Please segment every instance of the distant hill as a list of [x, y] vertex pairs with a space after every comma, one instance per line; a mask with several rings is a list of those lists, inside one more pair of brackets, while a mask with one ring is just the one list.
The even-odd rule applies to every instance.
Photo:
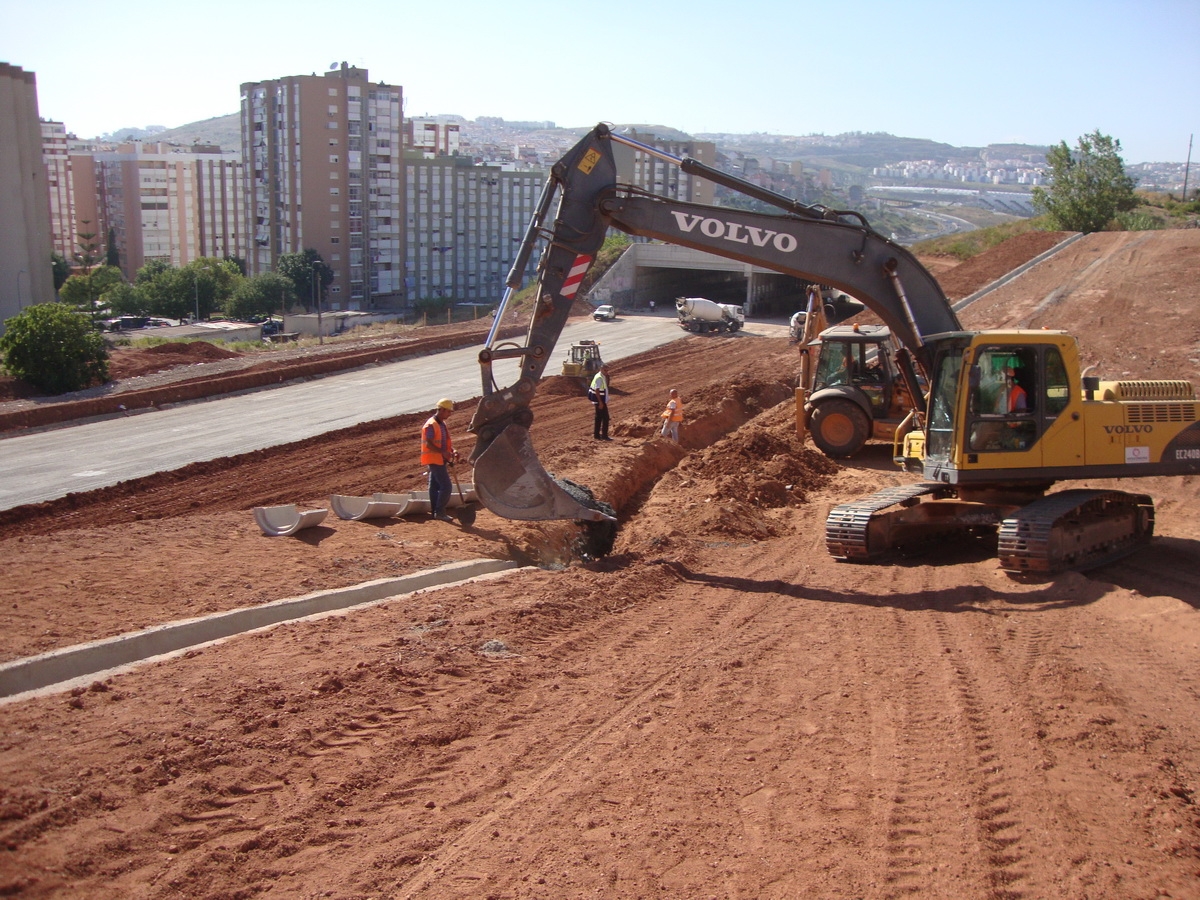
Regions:
[[203, 143], [216, 144], [227, 150], [237, 150], [241, 148], [240, 125], [240, 113], [235, 113], [185, 125], [156, 134], [153, 139], [177, 142], [182, 144]]
[[[675, 140], [697, 139], [713, 141], [721, 152], [733, 151], [777, 159], [799, 159], [809, 167], [826, 167], [864, 172], [903, 160], [960, 160], [1041, 159], [1049, 147], [1020, 144], [997, 144], [984, 147], [960, 147], [925, 139], [900, 137], [884, 133], [849, 133], [832, 136], [820, 135], [792, 136], [757, 133], [748, 134], [710, 133], [690, 135], [669, 126], [653, 124], [624, 124], [615, 127], [619, 130], [633, 128], [639, 135], [652, 134]], [[121, 129], [105, 137], [124, 140], [135, 139], [177, 142], [181, 144], [203, 143], [216, 144], [227, 150], [240, 150], [239, 114], [234, 113], [169, 129], [154, 127]], [[560, 133], [566, 148], [586, 130], [582, 128], [537, 129], [541, 135]], [[484, 132], [498, 120], [484, 119], [480, 125], [467, 120], [462, 123], [464, 137], [472, 138], [475, 131]], [[504, 123], [511, 128], [518, 123]]]
[[160, 126], [126, 127], [101, 136], [99, 140], [118, 141], [163, 141], [189, 145], [194, 143], [215, 144], [226, 150], [240, 150], [240, 115], [236, 113], [200, 121], [169, 129]]

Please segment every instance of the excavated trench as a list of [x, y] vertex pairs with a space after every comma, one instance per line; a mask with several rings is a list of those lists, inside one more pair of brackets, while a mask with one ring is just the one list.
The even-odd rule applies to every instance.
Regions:
[[[616, 516], [619, 524], [559, 522], [526, 524], [522, 540], [513, 547], [513, 561], [545, 568], [563, 568], [574, 562], [590, 562], [610, 554], [627, 528], [635, 526], [642, 510], [653, 503], [655, 487], [672, 475], [671, 491], [679, 481], [708, 483], [701, 505], [723, 512], [726, 519], [752, 519], [754, 509], [803, 504], [808, 491], [837, 469], [837, 465], [796, 439], [794, 432], [794, 389], [782, 381], [746, 381], [738, 384], [708, 408], [690, 413], [680, 444], [657, 436], [657, 423], [647, 420], [627, 420], [614, 424], [614, 433], [623, 439], [641, 440], [640, 445], [624, 440], [613, 466], [598, 480], [591, 474], [585, 487], [580, 476], [554, 477], [582, 503]], [[763, 527], [753, 526], [749, 532], [763, 532]]]

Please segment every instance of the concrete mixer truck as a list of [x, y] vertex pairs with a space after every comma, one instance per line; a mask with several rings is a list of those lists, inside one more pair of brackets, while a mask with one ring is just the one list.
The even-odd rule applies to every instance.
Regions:
[[744, 312], [741, 306], [730, 304], [721, 304], [704, 298], [688, 297], [676, 298], [676, 308], [680, 326], [686, 330], [694, 333], [725, 332], [734, 333], [744, 325]]

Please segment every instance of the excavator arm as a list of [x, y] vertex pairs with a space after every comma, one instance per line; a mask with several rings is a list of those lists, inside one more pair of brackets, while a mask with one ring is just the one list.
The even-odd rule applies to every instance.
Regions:
[[[529, 437], [534, 392], [585, 276], [611, 227], [632, 234], [692, 248], [840, 289], [860, 300], [886, 323], [920, 368], [927, 370], [931, 362], [926, 349], [927, 336], [961, 330], [958, 320], [935, 279], [908, 251], [871, 229], [859, 213], [808, 206], [687, 158], [680, 158], [614, 133], [603, 123], [592, 130], [554, 166], [527, 230], [480, 359], [484, 394], [468, 429], [478, 436], [473, 457], [477, 492], [488, 509], [508, 518], [531, 520], [562, 519], [611, 520], [549, 476], [538, 460]], [[780, 209], [779, 215], [680, 202], [617, 183], [614, 143], [678, 165], [686, 173], [705, 178]], [[498, 345], [495, 338], [510, 296], [518, 289], [528, 261], [539, 241], [546, 242], [538, 267], [536, 302], [524, 345]], [[493, 364], [502, 359], [519, 360], [520, 374], [512, 386], [497, 387]], [[556, 197], [558, 202], [551, 228], [545, 223]]]

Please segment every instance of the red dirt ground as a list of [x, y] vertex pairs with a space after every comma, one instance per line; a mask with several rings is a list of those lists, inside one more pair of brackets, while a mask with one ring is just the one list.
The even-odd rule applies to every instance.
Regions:
[[[1038, 582], [999, 573], [988, 542], [952, 544], [886, 565], [839, 565], [824, 551], [824, 514], [837, 503], [904, 480], [881, 443], [847, 463], [833, 463], [794, 439], [791, 398], [797, 355], [784, 338], [735, 337], [693, 336], [614, 366], [613, 443], [590, 440], [591, 409], [574, 383], [546, 378], [535, 402], [534, 442], [549, 471], [587, 485], [621, 514], [615, 552], [594, 563], [567, 560], [571, 526], [509, 522], [482, 511], [473, 528], [407, 519], [327, 523], [289, 538], [263, 537], [248, 510], [280, 502], [325, 505], [329, 494], [405, 490], [422, 484], [412, 445], [422, 415], [393, 419], [308, 441], [0, 514], [0, 659], [7, 660], [162, 623], [481, 556], [540, 564], [493, 580], [403, 596], [379, 605], [244, 635], [69, 690], [6, 704], [0, 711], [0, 896], [119, 898], [677, 897], [682, 898], [1200, 898], [1200, 618], [1200, 478], [1121, 480], [1157, 500], [1155, 543], [1120, 563]], [[961, 313], [965, 327], [1067, 327], [1103, 376], [1200, 378], [1200, 231], [1090, 235]], [[686, 401], [682, 448], [652, 436], [670, 386]], [[450, 423], [469, 450], [467, 402]], [[989, 262], [1007, 271], [1023, 260], [1010, 248]]]

